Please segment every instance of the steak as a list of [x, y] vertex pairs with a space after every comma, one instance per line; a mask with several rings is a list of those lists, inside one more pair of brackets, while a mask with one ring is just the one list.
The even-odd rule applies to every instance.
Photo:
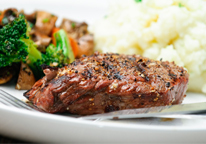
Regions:
[[138, 108], [179, 104], [183, 101], [187, 88], [188, 79], [189, 75], [185, 69], [174, 64], [174, 62], [162, 61], [163, 60], [157, 61], [146, 58], [139, 55], [123, 55], [111, 53], [103, 54], [96, 52], [94, 55], [77, 59], [72, 63], [62, 68], [56, 69], [48, 66], [44, 66], [45, 77], [44, 77], [35, 83], [31, 90], [27, 91], [24, 95], [35, 105], [39, 108], [49, 113], [66, 112], [82, 115], [86, 115], [102, 113], [118, 110]]

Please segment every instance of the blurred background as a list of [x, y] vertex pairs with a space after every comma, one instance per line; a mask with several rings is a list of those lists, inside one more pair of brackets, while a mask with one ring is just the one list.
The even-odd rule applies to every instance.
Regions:
[[0, 0], [1, 4], [0, 6], [0, 10], [3, 10], [7, 8], [12, 8], [10, 7], [16, 8], [19, 10], [23, 9], [26, 13], [31, 13], [35, 10], [42, 10], [46, 11], [51, 12], [59, 17], [57, 24], [60, 24], [60, 21], [63, 17], [79, 21], [85, 21], [89, 23], [90, 24], [94, 22], [96, 20], [104, 16], [108, 5], [108, 1], [106, 0], [102, 1], [92, 0], [46, 0], [18, 0], [18, 2], [15, 0]]

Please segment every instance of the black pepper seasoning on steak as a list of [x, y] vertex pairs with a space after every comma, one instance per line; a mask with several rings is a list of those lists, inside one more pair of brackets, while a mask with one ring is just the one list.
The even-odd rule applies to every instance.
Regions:
[[46, 76], [39, 80], [25, 95], [34, 105], [50, 113], [69, 111], [68, 112], [76, 114], [85, 115], [101, 113], [117, 110], [158, 106], [177, 104], [181, 103], [185, 95], [188, 81], [188, 74], [182, 67], [178, 67], [173, 63], [168, 62], [151, 60], [147, 58], [137, 55], [122, 55], [110, 53], [105, 54], [95, 53], [94, 55], [87, 57], [83, 57], [74, 61], [74, 62], [69, 65], [59, 69], [56, 71], [52, 71], [57, 75], [51, 80]]

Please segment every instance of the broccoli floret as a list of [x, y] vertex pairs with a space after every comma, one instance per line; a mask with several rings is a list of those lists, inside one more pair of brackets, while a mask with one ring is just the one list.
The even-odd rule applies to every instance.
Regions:
[[42, 54], [42, 58], [37, 60], [36, 62], [29, 66], [32, 67], [33, 67], [34, 70], [32, 71], [38, 71], [39, 76], [41, 77], [43, 73], [39, 72], [42, 71], [40, 66], [43, 64], [44, 64], [55, 67], [61, 67], [65, 65], [66, 64], [73, 62], [75, 58], [71, 47], [70, 44], [68, 37], [65, 31], [63, 29], [61, 30], [60, 30], [54, 34], [56, 43], [56, 46], [55, 46], [52, 44], [49, 45], [46, 49], [46, 53], [44, 54]]
[[19, 17], [15, 19], [12, 23], [8, 24], [2, 28], [0, 30], [0, 67], [3, 67], [12, 65], [12, 63], [16, 62], [20, 62], [21, 60], [25, 60], [28, 54], [28, 47], [24, 41], [24, 40], [29, 38], [27, 34], [27, 24], [23, 15], [19, 15]]
[[54, 49], [49, 48], [48, 50], [48, 54], [49, 53], [54, 55], [52, 57], [56, 58], [59, 60], [55, 61], [59, 63], [59, 66], [62, 66], [62, 64], [69, 63], [73, 62], [75, 58], [73, 52], [67, 35], [65, 31], [63, 29], [61, 30], [60, 30], [54, 34], [56, 42], [56, 48], [55, 52]]
[[2, 28], [0, 30], [0, 67], [10, 66], [14, 63], [16, 63], [22, 61], [27, 63], [32, 66], [38, 59], [42, 60], [42, 55], [40, 51], [38, 51], [36, 44], [31, 40], [29, 38], [29, 34], [30, 28], [26, 20], [24, 15], [20, 14], [15, 20], [10, 23], [6, 25]]
[[42, 74], [41, 66], [42, 64], [46, 64], [52, 66], [56, 66], [61, 67], [66, 64], [72, 62], [74, 59], [74, 55], [71, 48], [66, 32], [63, 30], [59, 30], [56, 34], [55, 32], [55, 37], [57, 46], [52, 45], [52, 44], [47, 47], [46, 52], [45, 54], [41, 53], [37, 48], [36, 44], [30, 39], [29, 38], [29, 34], [30, 28], [24, 16], [25, 15], [19, 15], [19, 17], [17, 18], [12, 22], [0, 29], [0, 68], [3, 67], [12, 65], [14, 63], [22, 61], [27, 63], [30, 67], [34, 73], [34, 74], [37, 79], [41, 77], [43, 73]]
[[13, 21], [2, 28], [0, 30], [0, 67], [11, 66], [12, 64], [13, 63], [22, 61], [26, 62], [26, 60], [31, 63], [35, 62], [37, 58], [38, 59], [41, 59], [41, 52], [37, 51], [35, 43], [31, 40], [29, 38], [29, 34], [30, 28], [27, 23], [24, 16], [20, 14], [18, 18], [17, 18]]

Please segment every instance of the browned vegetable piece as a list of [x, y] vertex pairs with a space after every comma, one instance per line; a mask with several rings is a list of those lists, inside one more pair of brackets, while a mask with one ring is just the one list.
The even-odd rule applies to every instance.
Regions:
[[61, 24], [60, 28], [63, 28], [69, 35], [70, 36], [75, 39], [79, 39], [81, 37], [86, 34], [88, 34], [88, 29], [87, 31], [88, 25], [84, 22], [80, 23], [67, 19], [63, 19], [62, 23]]
[[0, 22], [1, 24], [0, 25], [4, 26], [5, 25], [11, 22], [18, 16], [18, 12], [17, 9], [13, 8], [10, 8], [5, 10], [1, 13], [0, 20], [1, 18]]
[[57, 19], [58, 18], [50, 13], [43, 11], [37, 11], [36, 16], [35, 30], [39, 32], [49, 36], [51, 34], [52, 30], [55, 26], [55, 24]]
[[93, 36], [90, 34], [89, 34], [82, 36], [78, 41], [79, 48], [78, 52], [77, 57], [82, 57], [80, 56], [84, 55], [88, 56], [93, 54], [94, 52], [94, 45]]
[[19, 74], [16, 86], [15, 88], [19, 90], [28, 90], [34, 85], [35, 81], [34, 75], [32, 71], [28, 66], [28, 65], [22, 62], [21, 61], [21, 65]]
[[25, 14], [24, 12], [25, 17], [27, 20], [28, 21], [34, 24], [35, 24], [36, 20], [36, 14], [37, 12], [36, 11], [30, 14]]
[[37, 31], [33, 30], [30, 32], [31, 39], [37, 44], [38, 51], [39, 49], [41, 52], [45, 52], [46, 48], [51, 42], [51, 37], [48, 36]]
[[12, 66], [8, 66], [6, 67], [0, 68], [0, 84], [3, 84], [9, 82], [12, 78], [14, 76], [15, 72], [14, 68]]

